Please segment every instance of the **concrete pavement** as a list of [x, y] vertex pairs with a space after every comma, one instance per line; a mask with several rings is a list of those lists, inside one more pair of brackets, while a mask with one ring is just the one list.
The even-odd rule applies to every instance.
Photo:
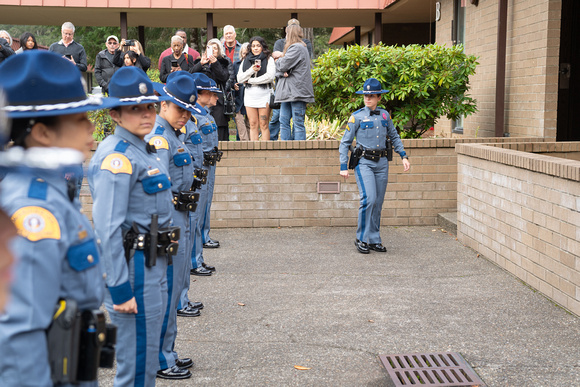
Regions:
[[[158, 386], [388, 386], [390, 380], [377, 355], [416, 352], [460, 352], [488, 386], [580, 386], [580, 319], [564, 310], [470, 249], [461, 245], [454, 236], [435, 227], [382, 227], [382, 234], [387, 253], [358, 254], [353, 243], [355, 228], [328, 228], [224, 229], [212, 230], [212, 237], [222, 242], [220, 249], [204, 250], [206, 263], [217, 266], [217, 274], [210, 277], [192, 277], [190, 299], [206, 304], [200, 318], [179, 318], [178, 354], [194, 358], [193, 378], [182, 381], [157, 380]], [[103, 370], [100, 379], [101, 386], [112, 386], [112, 371]], [[296, 370], [295, 365], [311, 368], [307, 370]]]

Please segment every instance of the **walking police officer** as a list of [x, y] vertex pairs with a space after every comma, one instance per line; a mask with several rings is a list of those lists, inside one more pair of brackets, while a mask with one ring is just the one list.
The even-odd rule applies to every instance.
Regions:
[[[387, 252], [382, 243], [380, 233], [380, 226], [381, 212], [388, 181], [389, 160], [392, 156], [392, 149], [401, 156], [405, 172], [409, 170], [410, 164], [401, 140], [387, 111], [376, 107], [381, 99], [381, 95], [389, 91], [383, 90], [381, 84], [376, 78], [370, 78], [364, 82], [363, 90], [355, 93], [364, 95], [364, 101], [365, 107], [353, 113], [348, 121], [347, 128], [339, 146], [340, 160], [340, 173], [345, 179], [349, 177], [349, 169], [354, 169], [360, 196], [360, 202], [355, 246], [360, 253], [367, 254], [372, 250], [379, 252]], [[356, 136], [356, 149], [352, 150], [350, 166], [348, 152]]]
[[89, 155], [93, 144], [94, 127], [87, 117], [86, 111], [109, 107], [109, 100], [87, 98], [78, 68], [60, 56], [46, 51], [30, 51], [8, 59], [0, 65], [0, 85], [9, 100], [6, 110], [12, 119], [11, 134], [17, 157], [20, 147], [28, 149], [22, 161], [28, 165], [8, 172], [1, 183], [0, 205], [11, 216], [19, 234], [12, 247], [19, 260], [15, 267], [11, 298], [0, 320], [0, 386], [43, 386], [79, 384], [84, 385], [96, 385], [98, 361], [102, 349], [105, 317], [98, 309], [102, 302], [104, 291], [103, 274], [97, 244], [90, 222], [80, 211], [80, 202], [74, 197], [75, 186], [67, 182], [63, 175], [72, 171], [65, 168], [49, 169], [64, 163], [70, 164], [78, 177], [80, 163]]

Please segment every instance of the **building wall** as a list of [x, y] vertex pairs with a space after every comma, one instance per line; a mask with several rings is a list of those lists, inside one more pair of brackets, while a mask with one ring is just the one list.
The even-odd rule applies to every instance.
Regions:
[[[493, 146], [469, 144], [457, 144], [458, 154], [458, 239], [462, 242], [574, 313], [580, 316], [580, 160], [580, 143], [500, 144]], [[559, 157], [550, 157], [553, 152]]]
[[[509, 0], [508, 4], [506, 76], [505, 132], [513, 136], [544, 137], [555, 140], [556, 130], [561, 0]], [[464, 136], [495, 136], [495, 95], [498, 16], [498, 0], [480, 1], [477, 7], [467, 2], [466, 9], [465, 53], [477, 56], [479, 64], [476, 75], [471, 80], [471, 95], [477, 100], [478, 112], [464, 120]], [[441, 0], [441, 19], [436, 26], [437, 43], [451, 45], [451, 25], [453, 18], [453, 0]], [[451, 122], [443, 118], [436, 126], [437, 133], [449, 134], [451, 130]]]
[[[211, 216], [212, 227], [278, 227], [301, 226], [355, 226], [357, 222], [359, 202], [358, 188], [353, 174], [346, 182], [339, 174], [338, 141], [272, 141], [268, 142], [220, 142], [220, 148], [225, 152], [222, 161], [218, 164]], [[402, 140], [412, 164], [411, 172], [405, 173], [399, 156], [395, 154], [389, 173], [389, 182], [382, 213], [382, 225], [437, 225], [437, 214], [456, 210], [457, 180], [457, 157], [455, 151], [455, 143], [462, 142], [518, 141], [523, 139], [442, 139]], [[340, 194], [317, 193], [318, 182], [336, 182], [340, 184]], [[86, 184], [82, 191], [83, 211], [91, 218], [92, 199]]]

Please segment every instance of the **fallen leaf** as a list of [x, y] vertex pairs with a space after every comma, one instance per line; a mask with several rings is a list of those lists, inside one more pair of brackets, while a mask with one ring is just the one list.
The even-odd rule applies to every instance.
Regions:
[[307, 367], [296, 365], [293, 367], [298, 370], [309, 370], [312, 368], [308, 367]]
[[245, 306], [245, 304], [243, 303], [238, 303], [239, 306]]
[[368, 320], [368, 322], [373, 323], [374, 323], [374, 320]]
[[477, 257], [480, 257], [480, 254], [477, 254]]
[[436, 232], [438, 230], [434, 229], [433, 228], [432, 232]]
[[443, 229], [441, 229], [441, 232], [446, 233], [447, 233], [447, 231]]

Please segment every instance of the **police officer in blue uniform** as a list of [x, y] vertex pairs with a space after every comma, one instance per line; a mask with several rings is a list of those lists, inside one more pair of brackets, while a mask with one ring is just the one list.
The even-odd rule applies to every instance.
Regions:
[[[109, 100], [87, 98], [81, 80], [81, 74], [76, 67], [58, 55], [45, 51], [31, 51], [10, 58], [0, 65], [0, 87], [6, 94], [9, 105], [5, 108], [12, 120], [11, 134], [15, 147], [8, 152], [18, 152], [23, 148], [27, 149], [23, 161], [30, 166], [8, 171], [0, 184], [0, 206], [11, 216], [19, 234], [12, 246], [18, 261], [15, 267], [11, 298], [0, 320], [0, 386], [43, 386], [80, 384], [85, 385], [96, 385], [98, 363], [87, 361], [84, 355], [98, 356], [99, 348], [91, 347], [83, 337], [92, 334], [88, 325], [94, 317], [105, 323], [104, 314], [98, 311], [104, 296], [103, 269], [101, 265], [97, 239], [88, 220], [80, 211], [80, 203], [74, 194], [75, 186], [64, 178], [65, 174], [75, 170], [78, 177], [78, 166], [90, 153], [93, 143], [92, 135], [94, 127], [87, 117], [86, 111], [109, 107]], [[80, 339], [80, 346], [69, 346], [78, 353], [67, 353], [65, 348], [54, 344], [72, 342]], [[48, 169], [63, 162], [72, 168]], [[81, 332], [74, 329], [75, 321], [80, 321]], [[70, 323], [65, 326], [60, 325], [64, 318]], [[32, 159], [41, 160], [35, 167]], [[100, 330], [101, 322], [94, 326]]]
[[[219, 247], [219, 242], [209, 239], [209, 226], [210, 210], [215, 180], [215, 169], [221, 153], [217, 150], [218, 141], [217, 126], [214, 119], [209, 112], [209, 108], [217, 102], [217, 95], [221, 92], [213, 80], [201, 73], [194, 73], [193, 76], [197, 86], [198, 96], [198, 102], [202, 107], [201, 112], [194, 112], [193, 116], [196, 121], [201, 139], [201, 143], [203, 151], [203, 167], [207, 172], [207, 182], [203, 187], [200, 193], [200, 200], [196, 214], [192, 214], [195, 218], [199, 230], [193, 235], [194, 245], [191, 258], [192, 264], [191, 274], [201, 276], [210, 276], [215, 271], [215, 267], [206, 264], [203, 257], [203, 247]], [[203, 236], [207, 231], [207, 239]], [[199, 236], [200, 240], [195, 236]]]
[[95, 231], [102, 242], [102, 258], [105, 268], [107, 291], [105, 297], [105, 305], [112, 320], [118, 327], [117, 371], [114, 382], [116, 386], [154, 386], [159, 363], [159, 347], [163, 318], [166, 310], [167, 296], [166, 271], [172, 255], [177, 251], [174, 241], [179, 239], [178, 232], [170, 229], [173, 212], [172, 205], [171, 183], [166, 166], [153, 148], [144, 139], [154, 128], [156, 116], [155, 104], [170, 97], [155, 97], [153, 85], [141, 69], [126, 67], [116, 72], [111, 79], [109, 86], [109, 95], [120, 99], [118, 105], [109, 113], [117, 124], [114, 135], [108, 136], [99, 146], [90, 162], [88, 175], [93, 201], [93, 218]]
[[[219, 241], [211, 239], [209, 235], [211, 229], [210, 220], [210, 213], [213, 196], [215, 180], [216, 167], [221, 158], [221, 152], [217, 150], [219, 143], [217, 125], [215, 119], [208, 110], [207, 119], [211, 121], [212, 129], [210, 133], [206, 134], [205, 129], [201, 131], [206, 137], [204, 138], [206, 145], [203, 152], [207, 152], [206, 148], [209, 144], [212, 147], [210, 153], [215, 160], [209, 164], [208, 187], [208, 201], [205, 208], [205, 214], [203, 215], [202, 226], [202, 232], [203, 248], [219, 248], [220, 244]], [[212, 92], [212, 99], [207, 108], [208, 109], [217, 105], [219, 94], [223, 93], [218, 87], [216, 82], [212, 79], [210, 79], [210, 89], [204, 89], [211, 92]]]
[[[189, 358], [179, 359], [174, 349], [175, 340], [177, 335], [177, 310], [182, 291], [189, 282], [191, 262], [190, 260], [192, 247], [190, 232], [189, 214], [196, 211], [199, 194], [192, 190], [194, 179], [193, 161], [188, 147], [189, 133], [193, 124], [190, 120], [192, 112], [196, 110], [197, 91], [195, 83], [190, 73], [181, 71], [169, 74], [166, 85], [156, 84], [156, 91], [171, 98], [161, 103], [160, 111], [153, 131], [144, 138], [157, 149], [157, 153], [167, 167], [171, 178], [174, 210], [173, 215], [174, 225], [181, 228], [181, 242], [177, 253], [173, 258], [173, 264], [167, 269], [167, 278], [169, 299], [163, 323], [159, 356], [160, 370], [156, 373], [159, 378], [187, 378], [191, 376], [191, 372], [185, 369], [193, 366], [193, 361]], [[180, 316], [200, 316], [200, 309], [188, 306], [180, 309]]]
[[353, 113], [348, 121], [347, 128], [339, 146], [340, 160], [340, 173], [345, 179], [349, 177], [349, 159], [348, 152], [356, 137], [356, 149], [352, 150], [350, 170], [353, 166], [360, 196], [360, 202], [357, 231], [355, 245], [359, 253], [368, 254], [371, 250], [386, 253], [387, 249], [382, 244], [380, 233], [380, 226], [381, 212], [388, 181], [389, 156], [391, 156], [391, 148], [401, 156], [404, 170], [408, 171], [410, 167], [409, 161], [400, 138], [387, 111], [377, 107], [383, 93], [387, 94], [388, 90], [383, 90], [380, 82], [374, 78], [370, 78], [364, 82], [363, 90], [355, 93], [364, 95], [364, 101], [365, 107]]

